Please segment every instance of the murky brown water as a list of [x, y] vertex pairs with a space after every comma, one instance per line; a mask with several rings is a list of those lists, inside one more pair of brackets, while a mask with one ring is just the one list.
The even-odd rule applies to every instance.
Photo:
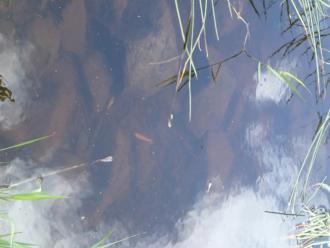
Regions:
[[[0, 32], [5, 40], [1, 53], [10, 50], [17, 50], [20, 67], [1, 61], [0, 73], [6, 77], [9, 85], [14, 82], [13, 94], [17, 94], [18, 101], [11, 111], [23, 111], [13, 122], [8, 115], [8, 125], [2, 127], [1, 140], [3, 146], [38, 136], [56, 133], [52, 139], [3, 156], [4, 160], [20, 156], [32, 159], [36, 167], [45, 166], [50, 170], [83, 161], [91, 161], [111, 154], [114, 160], [111, 166], [92, 167], [65, 175], [69, 181], [74, 182], [76, 174], [87, 173], [93, 190], [98, 193], [86, 199], [81, 211], [87, 217], [83, 224], [92, 228], [103, 222], [121, 221], [134, 230], [151, 230], [154, 226], [171, 228], [177, 221], [207, 189], [208, 182], [213, 182], [212, 190], [222, 192], [236, 180], [246, 182], [256, 178], [262, 170], [246, 152], [244, 142], [245, 130], [249, 123], [257, 120], [263, 123], [275, 123], [274, 132], [291, 135], [302, 125], [301, 120], [313, 115], [312, 111], [305, 112], [305, 105], [293, 100], [288, 111], [274, 110], [272, 106], [263, 108], [254, 105], [249, 96], [255, 89], [254, 76], [257, 65], [244, 55], [223, 65], [217, 82], [213, 83], [208, 71], [202, 72], [199, 79], [193, 82], [193, 112], [192, 121], [188, 122], [188, 97], [186, 88], [174, 95], [174, 87], [156, 87], [158, 82], [176, 73], [177, 63], [154, 65], [149, 64], [176, 56], [181, 45], [177, 35], [178, 28], [172, 1], [129, 1], [125, 0], [101, 1], [66, 0], [60, 1], [20, 1], [0, 1]], [[219, 17], [220, 43], [210, 38], [210, 64], [239, 51], [245, 34], [244, 25], [229, 18], [228, 14]], [[247, 46], [263, 59], [276, 46], [270, 31], [266, 37], [259, 34], [271, 26], [281, 30], [278, 25], [257, 20], [243, 4], [242, 10], [255, 25], [251, 25], [252, 37]], [[168, 117], [174, 113], [173, 127], [168, 129]], [[200, 58], [200, 66], [208, 62], [205, 58]], [[280, 124], [289, 119], [290, 125]], [[276, 118], [283, 113], [280, 121]]]

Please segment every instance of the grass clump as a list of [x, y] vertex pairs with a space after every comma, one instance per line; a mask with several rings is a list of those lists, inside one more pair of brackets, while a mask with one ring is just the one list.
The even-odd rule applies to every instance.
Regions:
[[263, 66], [259, 61], [258, 64], [257, 75], [257, 80], [259, 84], [261, 81], [261, 74], [262, 66], [266, 67], [267, 71], [271, 73], [278, 79], [289, 87], [291, 91], [297, 95], [302, 99], [304, 99], [302, 95], [298, 90], [296, 86], [296, 85], [300, 85], [301, 86], [310, 93], [311, 93], [302, 80], [298, 78], [298, 77], [287, 71], [282, 70], [273, 68], [273, 67], [267, 64]]
[[329, 64], [326, 59], [325, 53], [329, 52], [329, 48], [325, 46], [324, 38], [329, 35], [327, 34], [328, 29], [327, 22], [329, 18], [330, 2], [329, 0], [286, 0], [282, 2], [282, 7], [286, 9], [289, 22], [289, 26], [285, 31], [292, 29], [293, 27], [302, 28], [305, 34], [295, 38], [283, 46], [287, 52], [301, 45], [304, 41], [308, 41], [309, 49], [312, 53], [312, 60], [313, 58], [315, 63], [316, 85], [317, 91], [319, 96], [325, 95], [326, 89], [326, 84], [324, 78], [326, 74], [325, 65]]
[[294, 236], [298, 243], [299, 247], [307, 248], [318, 247], [323, 247], [330, 244], [330, 213], [326, 209], [321, 207], [315, 208], [304, 207], [303, 210], [304, 213], [307, 217], [305, 221], [296, 225], [296, 231]]
[[[329, 128], [330, 124], [330, 109], [329, 109], [323, 121], [319, 126], [316, 132], [312, 142], [303, 161], [293, 186], [292, 192], [288, 204], [288, 210], [293, 213], [296, 212], [295, 207], [298, 202], [298, 198], [300, 195], [300, 200], [303, 205], [306, 205], [307, 198], [306, 196], [308, 192], [308, 186], [310, 186], [310, 179], [313, 168], [315, 164], [316, 158], [321, 145], [325, 139], [325, 135]], [[319, 184], [322, 185], [324, 184]]]
[[[246, 45], [250, 36], [249, 23], [243, 18], [239, 9], [234, 6], [230, 0], [226, 0], [230, 16], [233, 20], [234, 17], [244, 25], [246, 30], [245, 36], [240, 50], [227, 58], [212, 64], [200, 67], [197, 66], [194, 60], [194, 55], [198, 49], [202, 51], [202, 43], [204, 47], [205, 56], [208, 58], [207, 34], [206, 25], [208, 16], [212, 19], [215, 35], [218, 41], [219, 39], [215, 7], [219, 1], [199, 0], [190, 0], [188, 3], [188, 17], [186, 22], [183, 21], [183, 17], [179, 2], [178, 0], [174, 0], [180, 33], [183, 44], [183, 50], [182, 54], [178, 56], [181, 59], [179, 68], [177, 73], [165, 79], [158, 84], [164, 86], [174, 84], [177, 86], [175, 88], [177, 92], [182, 89], [185, 85], [188, 85], [189, 99], [189, 121], [191, 121], [192, 111], [192, 79], [198, 79], [198, 72], [205, 69], [211, 69], [211, 74], [214, 81], [219, 73], [221, 67], [224, 63], [241, 55], [245, 55], [258, 64], [258, 76], [260, 72], [261, 65], [264, 66], [281, 81], [288, 85], [292, 92], [302, 98], [302, 96], [295, 86], [296, 83], [309, 91], [310, 92], [302, 81], [298, 77], [287, 71], [276, 69], [266, 64], [261, 64], [259, 58], [258, 59], [246, 50]], [[256, 14], [260, 17], [260, 14], [254, 1], [248, 1], [249, 5], [252, 7]], [[269, 8], [264, 0], [262, 2], [265, 16], [268, 8]], [[217, 67], [215, 71], [212, 68]], [[169, 62], [173, 60], [168, 60]]]
[[320, 125], [319, 124], [311, 144], [303, 161], [295, 181], [294, 182], [291, 194], [288, 203], [288, 207], [287, 211], [293, 215], [300, 216], [304, 216], [305, 221], [297, 225], [295, 234], [293, 236], [296, 240], [299, 246], [304, 248], [321, 247], [328, 247], [330, 244], [330, 212], [324, 207], [318, 207], [316, 208], [311, 206], [311, 202], [319, 192], [322, 189], [330, 193], [330, 186], [325, 183], [326, 176], [321, 183], [311, 184], [311, 177], [317, 156], [319, 150], [324, 141], [330, 125], [330, 108]]
[[[16, 187], [12, 185], [0, 185], [0, 201], [33, 201], [40, 200], [59, 199], [63, 199], [64, 196], [57, 195], [53, 195], [46, 192], [41, 189], [41, 182], [40, 187], [34, 190], [30, 191], [17, 191]], [[4, 229], [8, 229], [10, 233], [0, 234], [0, 248], [26, 248], [35, 247], [35, 245], [27, 243], [21, 242], [16, 241], [15, 239], [18, 233], [15, 232], [15, 226], [8, 216], [7, 212], [1, 210], [0, 215], [0, 220], [3, 224], [0, 226]], [[15, 145], [0, 149], [0, 151], [6, 151], [18, 148], [36, 143], [49, 138], [54, 135], [48, 135], [16, 144]]]
[[[113, 160], [112, 156], [108, 156], [102, 159], [98, 159], [90, 163], [81, 163], [57, 170], [35, 177], [28, 178], [18, 182], [7, 185], [0, 185], [0, 201], [30, 201], [47, 200], [62, 199], [66, 198], [66, 196], [50, 194], [42, 190], [42, 183], [43, 179], [52, 176], [79, 168], [81, 168], [99, 163], [107, 163]], [[15, 226], [11, 219], [8, 216], [7, 212], [1, 210], [0, 215], [0, 220], [3, 224], [1, 225], [3, 229], [7, 228], [10, 232], [7, 234], [0, 234], [0, 248], [29, 248], [36, 247], [36, 245], [23, 242], [19, 242], [15, 240], [18, 233], [15, 232]], [[110, 247], [128, 240], [139, 235], [134, 235], [112, 242], [107, 242], [113, 232], [111, 231], [105, 235], [90, 248], [103, 248]], [[54, 134], [45, 136], [23, 142], [4, 148], [0, 149], [0, 151], [6, 151], [30, 145], [52, 137]], [[20, 191], [19, 188], [35, 180], [39, 185], [38, 189], [27, 191]]]
[[215, 0], [190, 0], [189, 5], [189, 14], [188, 19], [185, 26], [182, 17], [179, 2], [178, 0], [175, 0], [175, 7], [182, 40], [183, 44], [183, 51], [180, 57], [182, 62], [176, 75], [176, 90], [179, 90], [184, 82], [183, 79], [187, 78], [188, 87], [189, 93], [189, 121], [191, 120], [192, 110], [192, 85], [191, 85], [193, 77], [198, 77], [198, 71], [195, 64], [194, 59], [194, 54], [197, 49], [202, 50], [201, 46], [202, 42], [204, 45], [206, 58], [208, 56], [207, 35], [206, 30], [206, 26], [207, 20], [209, 16], [209, 8], [211, 11], [211, 17], [213, 21], [215, 34], [217, 39], [219, 40], [215, 9]]
[[112, 234], [112, 230], [106, 234], [98, 241], [93, 245], [92, 244], [91, 248], [105, 248], [117, 245], [118, 244], [126, 241], [132, 238], [136, 237], [141, 234], [137, 234], [130, 236], [124, 238], [116, 241], [111, 242], [107, 242], [107, 241], [110, 237]]

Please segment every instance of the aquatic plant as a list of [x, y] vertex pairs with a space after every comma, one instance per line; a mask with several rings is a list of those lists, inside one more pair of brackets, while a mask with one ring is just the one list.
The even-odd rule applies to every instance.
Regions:
[[313, 167], [314, 167], [317, 155], [320, 147], [325, 138], [325, 135], [329, 128], [330, 124], [330, 108], [323, 121], [319, 126], [318, 130], [317, 130], [315, 135], [304, 159], [301, 166], [293, 186], [292, 192], [288, 204], [288, 210], [293, 213], [296, 212], [295, 208], [297, 204], [298, 196], [300, 196], [301, 204], [306, 205], [308, 201], [306, 195], [308, 191], [308, 186], [310, 186], [310, 179]]
[[[321, 84], [321, 75], [324, 70], [324, 65], [325, 61], [323, 53], [322, 28], [322, 21], [328, 17], [326, 9], [330, 7], [330, 1], [324, 0], [325, 1], [316, 0], [318, 1], [310, 0], [291, 0], [291, 4], [293, 5], [295, 12], [304, 30], [309, 42], [315, 58], [315, 64], [317, 85], [318, 93], [321, 94], [322, 87]], [[325, 90], [325, 85], [323, 85], [323, 89]]]
[[[302, 81], [298, 77], [287, 71], [276, 69], [265, 63], [261, 63], [259, 59], [246, 50], [246, 45], [250, 35], [249, 24], [242, 16], [240, 11], [234, 6], [230, 0], [226, 0], [231, 19], [235, 17], [238, 21], [242, 22], [246, 30], [245, 36], [240, 50], [232, 55], [215, 63], [200, 67], [197, 67], [194, 61], [194, 54], [198, 47], [201, 52], [201, 44], [203, 41], [205, 52], [205, 56], [208, 57], [208, 51], [206, 33], [206, 25], [207, 17], [211, 16], [213, 20], [213, 24], [217, 40], [219, 40], [218, 28], [217, 27], [215, 7], [219, 1], [197, 0], [190, 0], [189, 5], [189, 15], [187, 21], [184, 26], [183, 17], [180, 10], [179, 1], [175, 0], [175, 5], [183, 46], [183, 53], [174, 59], [180, 58], [182, 62], [177, 73], [170, 76], [158, 84], [165, 86], [175, 84], [176, 91], [180, 91], [185, 85], [188, 85], [189, 99], [189, 121], [191, 120], [192, 110], [192, 96], [191, 92], [192, 88], [192, 79], [198, 79], [198, 74], [201, 70], [210, 69], [212, 78], [215, 81], [223, 64], [243, 54], [258, 63], [258, 75], [260, 72], [260, 66], [263, 65], [273, 74], [283, 82], [288, 85], [292, 92], [302, 97], [301, 93], [295, 88], [294, 82], [302, 86], [310, 92]], [[262, 0], [262, 7], [265, 17], [267, 11], [275, 2], [271, 1], [267, 4], [265, 0]], [[260, 17], [260, 13], [254, 0], [249, 0], [250, 5], [256, 14]], [[173, 61], [173, 59], [162, 62], [166, 63]], [[208, 5], [210, 5], [210, 10], [208, 14]]]
[[201, 49], [201, 43], [203, 42], [205, 50], [206, 57], [208, 57], [208, 51], [206, 31], [206, 23], [209, 15], [208, 8], [211, 8], [211, 14], [213, 21], [215, 34], [217, 39], [219, 40], [219, 37], [215, 12], [215, 4], [214, 0], [190, 0], [189, 7], [189, 16], [184, 29], [183, 18], [180, 9], [179, 2], [178, 0], [174, 0], [180, 31], [181, 36], [183, 44], [183, 51], [179, 58], [183, 61], [176, 75], [176, 90], [179, 90], [181, 88], [184, 78], [187, 77], [187, 80], [189, 92], [189, 120], [191, 120], [192, 110], [192, 100], [191, 85], [193, 77], [198, 77], [198, 72], [195, 65], [194, 58], [194, 54], [197, 48]]
[[[105, 163], [112, 162], [113, 159], [112, 156], [107, 156], [101, 159], [98, 159], [90, 163], [81, 163], [47, 173], [21, 180], [21, 181], [13, 183], [6, 185], [0, 185], [0, 201], [33, 201], [40, 200], [63, 199], [67, 197], [60, 195], [56, 195], [50, 194], [42, 190], [42, 181], [46, 178], [79, 168], [81, 168], [94, 165], [98, 163]], [[27, 243], [15, 241], [15, 238], [18, 233], [15, 232], [15, 227], [14, 223], [10, 219], [5, 211], [1, 211], [0, 214], [0, 220], [4, 223], [3, 227], [7, 226], [10, 231], [10, 234], [0, 234], [0, 248], [24, 248], [35, 247], [35, 245]], [[91, 248], [104, 248], [112, 246], [125, 241], [129, 239], [137, 236], [138, 235], [133, 235], [114, 242], [106, 243], [110, 236], [112, 231], [105, 235], [96, 243]], [[49, 135], [32, 139], [7, 147], [0, 149], [0, 151], [6, 151], [22, 147], [33, 144], [52, 137], [54, 134]], [[22, 191], [17, 189], [32, 182], [36, 182], [40, 185], [37, 189], [28, 191]]]
[[[296, 231], [291, 237], [296, 240], [299, 247], [307, 248], [316, 247], [329, 247], [326, 245], [330, 245], [330, 212], [326, 207], [322, 206], [314, 207], [315, 206], [309, 207], [308, 205], [304, 205], [301, 209], [301, 214], [298, 216], [303, 216], [305, 217], [303, 222], [296, 225]], [[317, 194], [320, 189], [323, 189], [330, 193], [330, 186], [323, 182], [314, 185], [313, 187], [316, 187], [316, 189], [313, 193], [313, 197]]]
[[292, 188], [292, 192], [289, 199], [287, 212], [290, 212], [294, 215], [299, 214], [301, 217], [301, 214], [305, 216], [305, 221], [297, 226], [297, 232], [293, 235], [300, 246], [305, 248], [310, 247], [323, 247], [330, 244], [330, 213], [325, 207], [322, 211], [318, 208], [311, 207], [311, 202], [319, 192], [322, 189], [330, 193], [330, 186], [325, 183], [326, 177], [320, 183], [312, 184], [310, 179], [312, 174], [318, 152], [324, 141], [330, 125], [330, 108], [324, 118], [320, 118], [320, 122], [316, 131], [314, 137], [301, 166]]
[[305, 206], [303, 209], [303, 213], [307, 216], [306, 217], [305, 221], [296, 225], [296, 231], [291, 237], [296, 240], [299, 247], [307, 248], [318, 247], [323, 247], [330, 244], [330, 214], [327, 209], [322, 207], [314, 208], [310, 208]]
[[[41, 182], [39, 186], [36, 190], [22, 191], [18, 191], [14, 185], [0, 185], [0, 201], [34, 201], [38, 200], [61, 199], [65, 197], [63, 196], [50, 194], [46, 192], [41, 189]], [[15, 238], [18, 233], [15, 232], [15, 227], [14, 223], [10, 219], [5, 211], [0, 211], [0, 220], [3, 224], [2, 223], [2, 227], [8, 227], [9, 233], [4, 234], [0, 234], [0, 248], [25, 248], [34, 247], [35, 245], [27, 243], [15, 241]], [[49, 138], [53, 136], [53, 134], [51, 135], [45, 136], [34, 139], [32, 139], [4, 148], [0, 149], [0, 151], [6, 151], [33, 144]]]
[[106, 234], [98, 241], [93, 245], [92, 244], [91, 248], [105, 248], [113, 246], [126, 241], [137, 236], [141, 234], [138, 234], [126, 237], [122, 239], [108, 243], [107, 242], [107, 241], [110, 237], [111, 236], [113, 231], [111, 230]]
[[329, 81], [328, 74], [325, 68], [329, 63], [325, 55], [329, 52], [329, 47], [325, 46], [324, 39], [329, 36], [329, 27], [327, 24], [329, 20], [329, 16], [330, 0], [284, 0], [281, 4], [282, 8], [282, 12], [281, 16], [286, 13], [289, 25], [284, 29], [283, 34], [291, 30], [302, 30], [303, 32], [297, 34], [289, 41], [280, 46], [277, 50], [273, 51], [273, 56], [281, 51], [284, 57], [307, 42], [308, 44], [302, 54], [311, 53], [311, 60], [314, 60], [315, 65], [313, 75], [315, 73], [316, 91], [320, 97], [326, 94], [326, 87]]
[[[16, 192], [13, 188], [5, 187], [0, 188], [0, 200], [5, 201], [29, 201], [44, 200], [57, 199], [61, 199], [66, 198], [63, 196], [50, 194], [42, 190], [41, 187], [35, 190], [29, 191], [20, 192]], [[7, 212], [1, 210], [0, 217], [0, 221], [3, 222], [2, 227], [3, 228], [7, 226], [9, 230], [9, 234], [0, 234], [0, 248], [10, 247], [11, 248], [30, 247], [34, 247], [35, 245], [29, 243], [19, 242], [14, 240], [18, 233], [15, 232], [15, 226], [8, 216]]]
[[277, 78], [282, 82], [286, 84], [291, 90], [292, 92], [296, 94], [301, 98], [303, 99], [303, 97], [295, 85], [295, 83], [301, 86], [310, 93], [311, 93], [309, 89], [306, 86], [303, 81], [296, 76], [291, 73], [290, 72], [278, 69], [276, 69], [272, 67], [268, 64], [263, 65], [259, 62], [258, 61], [258, 65], [257, 76], [258, 80], [256, 81], [260, 82], [261, 81], [260, 77], [261, 71], [261, 67], [263, 66]]
[[282, 213], [269, 211], [265, 211], [272, 214], [279, 214], [286, 217], [303, 217], [304, 221], [296, 225], [296, 231], [288, 237], [297, 241], [298, 247], [306, 248], [319, 247], [329, 247], [324, 245], [330, 245], [330, 213], [328, 209], [320, 206], [316, 208], [311, 205], [311, 203], [320, 190], [324, 190], [330, 193], [330, 186], [325, 183], [326, 177], [319, 183], [311, 183], [310, 179], [312, 174], [318, 152], [322, 143], [323, 143], [326, 137], [326, 133], [328, 132], [330, 123], [330, 108], [324, 118], [320, 118], [320, 123], [319, 123], [312, 142], [302, 163], [300, 169], [292, 187], [292, 191], [288, 203], [287, 212]]
[[[40, 200], [63, 199], [67, 197], [60, 195], [56, 195], [50, 194], [42, 190], [42, 180], [45, 178], [69, 171], [84, 167], [93, 165], [99, 163], [105, 163], [112, 162], [113, 159], [112, 156], [108, 156], [101, 159], [98, 159], [90, 163], [81, 163], [57, 170], [44, 174], [38, 176], [25, 179], [18, 182], [7, 185], [0, 185], [0, 201], [33, 201]], [[9, 230], [9, 234], [0, 234], [0, 248], [26, 248], [35, 247], [35, 245], [33, 244], [21, 242], [16, 241], [15, 239], [18, 233], [15, 232], [15, 226], [11, 219], [10, 219], [5, 211], [0, 211], [0, 222], [3, 222], [2, 227], [7, 226]], [[111, 237], [112, 231], [102, 237], [98, 242], [91, 246], [91, 248], [103, 248], [110, 247], [128, 240], [135, 237], [139, 234], [126, 237], [120, 240], [114, 241], [110, 243], [106, 241]], [[8, 147], [0, 149], [0, 151], [6, 151], [26, 146], [52, 137], [54, 134], [49, 135], [28, 140]], [[20, 191], [16, 189], [20, 187], [29, 183], [35, 181], [40, 185], [37, 189], [28, 191]]]
[[40, 137], [33, 139], [28, 140], [11, 146], [3, 148], [0, 148], [0, 152], [6, 151], [22, 147], [33, 144], [52, 137], [56, 134], [54, 132], [53, 134], [45, 136]]
[[[281, 8], [281, 19], [288, 24], [281, 33], [284, 34], [290, 31], [295, 36], [283, 44], [271, 54], [271, 57], [281, 52], [283, 57], [287, 56], [294, 51], [307, 43], [307, 46], [303, 49], [302, 54], [310, 54], [310, 61], [314, 61], [314, 71], [305, 78], [315, 75], [317, 98], [326, 94], [326, 87], [330, 80], [329, 75], [325, 67], [330, 64], [326, 55], [330, 52], [329, 48], [324, 41], [330, 34], [329, 31], [330, 28], [328, 24], [329, 18], [330, 0], [285, 0], [280, 2]], [[268, 1], [262, 0], [262, 7], [265, 18], [270, 7], [279, 2], [277, 1]], [[255, 13], [260, 17], [260, 11], [255, 0], [249, 0], [249, 3], [252, 7]]]

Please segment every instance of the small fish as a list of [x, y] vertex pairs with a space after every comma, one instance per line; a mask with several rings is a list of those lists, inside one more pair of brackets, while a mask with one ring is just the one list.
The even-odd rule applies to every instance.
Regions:
[[153, 144], [153, 141], [149, 138], [145, 136], [141, 133], [137, 132], [135, 132], [134, 135], [137, 139], [145, 143], [149, 144]]

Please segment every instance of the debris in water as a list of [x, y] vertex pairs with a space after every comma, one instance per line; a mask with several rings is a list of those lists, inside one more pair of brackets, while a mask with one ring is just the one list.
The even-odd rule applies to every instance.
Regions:
[[103, 162], [107, 163], [108, 162], [112, 162], [113, 161], [113, 157], [112, 156], [108, 156], [102, 159], [97, 160], [97, 162]]
[[134, 133], [134, 134], [137, 139], [145, 143], [149, 144], [153, 144], [153, 141], [152, 140], [141, 133], [137, 132]]
[[48, 173], [43, 174], [36, 176], [34, 176], [18, 182], [17, 183], [9, 184], [9, 186], [7, 187], [7, 185], [0, 185], [0, 191], [1, 189], [1, 188], [14, 188], [24, 184], [29, 183], [33, 181], [36, 181], [40, 183], [41, 185], [43, 179], [66, 172], [78, 169], [79, 168], [83, 168], [88, 166], [92, 166], [100, 162], [106, 163], [114, 161], [112, 156], [107, 156], [106, 158], [94, 160], [93, 162], [85, 163], [81, 163], [77, 164], [64, 168], [48, 172]]
[[109, 111], [114, 103], [114, 97], [111, 97], [108, 102], [107, 105], [107, 111]]
[[11, 188], [10, 187], [10, 185], [8, 184], [2, 184], [4, 185], [0, 185], [0, 190], [5, 189]]
[[12, 96], [12, 91], [8, 88], [5, 86], [5, 81], [4, 77], [0, 74], [0, 101], [5, 101], [7, 99], [12, 102], [15, 102], [15, 100]]
[[43, 175], [39, 175], [36, 179], [36, 183], [40, 186], [40, 189], [43, 183], [43, 179], [44, 180], [42, 176]]
[[208, 184], [208, 188], [206, 192], [207, 193], [209, 193], [212, 186], [212, 182], [210, 180]]
[[173, 114], [170, 114], [170, 118], [168, 120], [168, 126], [170, 129], [173, 125], [172, 124], [172, 122], [174, 118]]

